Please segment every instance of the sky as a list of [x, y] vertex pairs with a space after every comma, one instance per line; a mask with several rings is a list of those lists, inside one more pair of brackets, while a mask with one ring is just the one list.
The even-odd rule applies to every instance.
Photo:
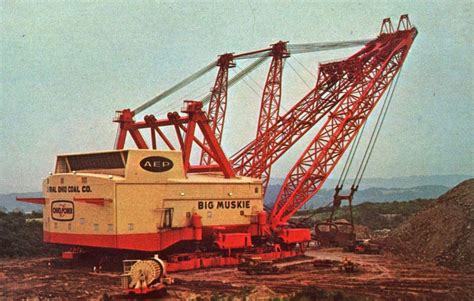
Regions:
[[[406, 61], [386, 120], [366, 173], [367, 177], [392, 177], [418, 175], [474, 174], [473, 137], [473, 19], [474, 5], [472, 1], [327, 1], [228, 1], [140, 1], [4, 1], [0, 2], [1, 21], [0, 120], [0, 193], [41, 191], [41, 179], [54, 169], [56, 154], [113, 149], [117, 126], [112, 120], [116, 110], [135, 108], [215, 59], [219, 54], [260, 49], [280, 40], [296, 43], [327, 42], [374, 38], [378, 35], [382, 20], [389, 16], [396, 25], [401, 14], [408, 14], [419, 32]], [[228, 115], [224, 131], [223, 148], [229, 156], [254, 137], [261, 92], [268, 66], [264, 64], [245, 81], [231, 88], [229, 95]], [[358, 48], [293, 56], [287, 60], [283, 80], [282, 112], [304, 95], [315, 82], [318, 64], [325, 61], [344, 58], [356, 52]], [[212, 87], [215, 70], [190, 87], [157, 104], [144, 113], [163, 117], [169, 110], [179, 110], [183, 99], [198, 99]], [[283, 178], [317, 131], [316, 127], [273, 167], [272, 176]], [[250, 62], [239, 62], [239, 66], [231, 70], [231, 76]], [[373, 115], [368, 124], [373, 124]]]

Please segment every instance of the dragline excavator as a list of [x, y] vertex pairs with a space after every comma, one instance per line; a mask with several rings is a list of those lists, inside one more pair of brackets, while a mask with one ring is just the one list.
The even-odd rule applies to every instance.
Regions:
[[[44, 242], [73, 246], [63, 257], [73, 258], [89, 252], [99, 257], [110, 253], [155, 258], [140, 266], [149, 267], [151, 275], [163, 274], [165, 262], [168, 271], [237, 264], [242, 256], [259, 256], [263, 261], [302, 254], [311, 237], [309, 228], [288, 227], [289, 219], [317, 193], [401, 69], [417, 33], [406, 15], [402, 15], [395, 31], [390, 20], [385, 18], [379, 35], [375, 39], [328, 43], [291, 44], [282, 40], [264, 49], [242, 53], [227, 53], [156, 97], [136, 108], [118, 111], [114, 121], [119, 124], [114, 150], [89, 153], [64, 154], [57, 157], [55, 171], [43, 181], [44, 197], [37, 199], [28, 198], [19, 200], [44, 204]], [[228, 89], [270, 58], [270, 65], [261, 97], [257, 131], [254, 139], [228, 158], [221, 146], [227, 106], [232, 107], [232, 102], [228, 101]], [[363, 48], [346, 59], [320, 64], [315, 86], [285, 114], [280, 113], [283, 68], [288, 59], [301, 53], [331, 50], [358, 46]], [[137, 115], [217, 67], [217, 76], [209, 94], [198, 100], [185, 100], [181, 113], [171, 112], [161, 118], [146, 114], [142, 120], [136, 120]], [[272, 208], [266, 208], [263, 201], [273, 165], [302, 137], [317, 124], [323, 124], [287, 175]], [[253, 59], [251, 63], [229, 79], [229, 71], [241, 61]], [[136, 290], [138, 283], [152, 284], [151, 280], [140, 274], [132, 282]], [[137, 148], [125, 148], [128, 136]]]

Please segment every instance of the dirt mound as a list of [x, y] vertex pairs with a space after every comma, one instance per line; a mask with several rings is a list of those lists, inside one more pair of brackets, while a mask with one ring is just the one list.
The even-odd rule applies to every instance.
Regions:
[[387, 248], [402, 256], [423, 261], [434, 261], [440, 265], [456, 270], [474, 272], [474, 194], [474, 178], [463, 182], [440, 197], [434, 205], [412, 216], [393, 231], [389, 235], [385, 241]]
[[247, 295], [248, 300], [273, 300], [273, 298], [277, 298], [282, 296], [276, 293], [265, 285], [260, 285], [255, 287], [250, 291], [250, 292], [248, 296]]

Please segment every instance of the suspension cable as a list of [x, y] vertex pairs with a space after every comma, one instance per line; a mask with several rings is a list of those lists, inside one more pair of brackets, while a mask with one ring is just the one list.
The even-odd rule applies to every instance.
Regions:
[[181, 89], [199, 78], [211, 70], [216, 66], [216, 61], [214, 61], [186, 78], [170, 88], [164, 91], [157, 96], [150, 100], [133, 110], [134, 114], [138, 114], [163, 99]]
[[[250, 74], [246, 77], [248, 77], [248, 79], [254, 83], [258, 90], [262, 90], [263, 92], [263, 88]], [[236, 65], [236, 68], [240, 69], [239, 70], [243, 71], [243, 68], [239, 67], [241, 66]], [[244, 78], [243, 80], [245, 80]]]
[[294, 72], [307, 87], [308, 89], [312, 89], [311, 88], [309, 85], [303, 78], [296, 70], [289, 61], [288, 64], [290, 67]]
[[382, 106], [381, 113], [378, 118], [373, 132], [366, 150], [363, 158], [360, 165], [355, 178], [354, 179], [354, 183], [355, 187], [359, 186], [361, 182], [374, 148], [382, 127], [383, 123], [385, 119], [392, 100], [393, 99], [393, 95], [401, 73], [401, 68], [397, 75], [394, 83], [389, 88], [389, 90], [386, 96], [384, 106]]
[[348, 157], [344, 165], [343, 170], [337, 184], [337, 187], [341, 187], [341, 189], [345, 182], [351, 166], [353, 161], [362, 137], [366, 126], [367, 122], [364, 122], [364, 124], [361, 130], [358, 134], [356, 140], [354, 144], [352, 144]]
[[[265, 56], [260, 58], [248, 66], [240, 72], [235, 76], [231, 78], [228, 82], [228, 88], [229, 88], [239, 81], [244, 77], [254, 70], [259, 66], [266, 60], [270, 57], [269, 56]], [[202, 104], [207, 104], [210, 100], [212, 95], [212, 91], [203, 98], [200, 100], [204, 103]]]
[[316, 75], [312, 72], [297, 59], [296, 56], [292, 56], [292, 58], [294, 58], [297, 63], [307, 72], [314, 78], [316, 78]]
[[[168, 89], [133, 110], [135, 115], [140, 113], [165, 98], [193, 82], [211, 70], [216, 66], [217, 62], [214, 61], [202, 68]], [[354, 40], [352, 41], [344, 41], [325, 43], [293, 44], [289, 44], [288, 47], [291, 53], [304, 53], [322, 51], [346, 48], [364, 45], [371, 40]], [[233, 85], [243, 77], [253, 70], [267, 58], [268, 58], [272, 48], [270, 48], [257, 51], [235, 55], [235, 59], [260, 58], [258, 60], [249, 66], [247, 72], [243, 72], [243, 74], [239, 74], [234, 78], [229, 81], [228, 86]], [[212, 93], [210, 93], [202, 99], [203, 103], [207, 103], [210, 99]]]
[[[351, 148], [348, 159], [345, 164], [343, 170], [341, 174], [340, 183], [339, 181], [337, 185], [338, 187], [341, 183], [343, 185], [346, 180], [348, 174], [360, 142], [367, 123], [367, 119], [363, 125], [362, 129], [358, 134], [356, 142]], [[381, 109], [377, 118], [377, 121], [372, 134], [376, 131], [377, 127], [377, 126], [382, 115], [387, 102], [386, 100], [388, 96], [391, 92], [392, 86], [391, 84], [389, 87], [388, 93], [386, 94], [384, 103]], [[364, 154], [365, 157], [365, 155], [367, 151], [367, 149]], [[355, 185], [355, 180], [354, 183]]]
[[[363, 125], [362, 129], [358, 134], [355, 143], [351, 147], [350, 152], [349, 150], [349, 155], [345, 163], [338, 182], [336, 186], [342, 188], [346, 180], [351, 166], [354, 159], [364, 131], [367, 124], [367, 119]], [[361, 162], [361, 166], [363, 163], [367, 152], [371, 146], [372, 138], [375, 132], [380, 130], [381, 125], [380, 122], [383, 115], [386, 115], [389, 103], [388, 99], [389, 95], [393, 95], [394, 86], [396, 85], [396, 81], [395, 84], [389, 86], [389, 89], [385, 97], [385, 100], [383, 105], [378, 116], [370, 141], [364, 154], [364, 158]], [[360, 182], [360, 179], [357, 184], [357, 175], [354, 179], [353, 187], [357, 187]], [[398, 80], [398, 74], [396, 80]]]
[[260, 97], [260, 95], [255, 88], [251, 86], [249, 82], [245, 79], [242, 79], [242, 80], [249, 89], [254, 92], [254, 94], [258, 97]]
[[[209, 87], [209, 83], [207, 82], [194, 89], [188, 93], [186, 94], [182, 97], [180, 98], [187, 99], [188, 99], [194, 95], [199, 91], [203, 90], [206, 86], [207, 88]], [[210, 92], [206, 91], [208, 92], [205, 92], [204, 96]], [[202, 95], [204, 93], [199, 93], [199, 95]], [[192, 98], [190, 99], [194, 99], [196, 98]], [[199, 99], [198, 97], [197, 99]]]
[[319, 43], [297, 44], [288, 44], [288, 48], [292, 54], [301, 53], [314, 52], [319, 51], [332, 50], [359, 46], [367, 44], [371, 39], [365, 39], [363, 40], [344, 41], [325, 43]]

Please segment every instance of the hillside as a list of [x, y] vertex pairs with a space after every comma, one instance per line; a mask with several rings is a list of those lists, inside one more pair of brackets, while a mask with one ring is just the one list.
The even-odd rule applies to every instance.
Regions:
[[387, 245], [393, 252], [403, 256], [424, 261], [434, 261], [439, 264], [445, 266], [458, 270], [474, 272], [474, 232], [472, 228], [474, 225], [474, 179], [470, 179], [460, 184], [443, 195], [431, 206], [408, 219], [392, 232], [386, 240]]
[[[355, 224], [366, 226], [371, 230], [393, 229], [409, 218], [410, 216], [427, 208], [436, 201], [427, 199], [419, 199], [417, 200], [407, 201], [401, 202], [397, 201], [381, 203], [376, 203], [368, 202], [356, 205], [353, 206], [353, 215]], [[330, 208], [318, 208], [320, 209], [303, 211], [298, 213], [298, 216], [312, 216], [311, 220], [307, 222], [310, 225], [328, 219], [330, 215]], [[343, 219], [350, 220], [350, 212], [348, 206], [342, 206], [336, 213], [334, 219]]]

